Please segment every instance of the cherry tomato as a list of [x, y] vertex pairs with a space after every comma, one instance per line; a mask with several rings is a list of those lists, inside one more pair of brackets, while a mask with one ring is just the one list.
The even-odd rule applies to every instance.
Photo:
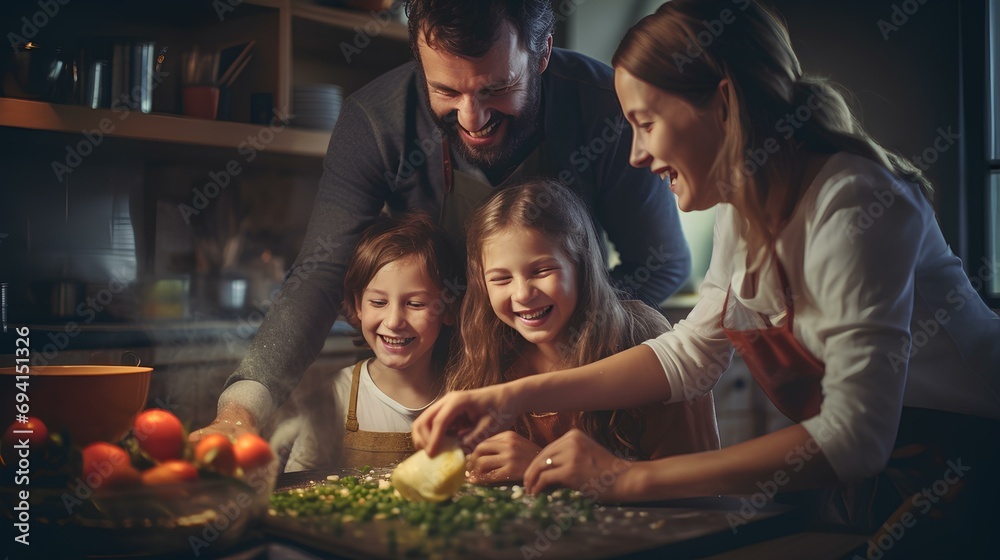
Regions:
[[154, 460], [161, 462], [173, 459], [181, 459], [184, 453], [186, 441], [183, 425], [178, 418], [168, 411], [160, 409], [150, 409], [143, 412], [136, 417], [133, 427], [133, 434], [142, 450]]
[[99, 442], [88, 445], [82, 452], [83, 464], [83, 478], [85, 483], [93, 489], [101, 489], [137, 485], [140, 481], [139, 473], [130, 463], [128, 453], [123, 449], [110, 443]]
[[[32, 451], [38, 451], [44, 449], [48, 443], [48, 430], [45, 424], [38, 418], [29, 416], [26, 423], [17, 422], [13, 423], [7, 430], [4, 435], [3, 440], [4, 450], [9, 453], [22, 441], [27, 440], [29, 446]], [[32, 433], [15, 433], [15, 431], [26, 431]]]
[[249, 471], [258, 468], [266, 466], [270, 463], [273, 458], [273, 454], [267, 441], [256, 435], [251, 433], [246, 433], [238, 438], [234, 445], [234, 450], [237, 464], [245, 471]]
[[195, 463], [210, 468], [222, 474], [232, 475], [236, 468], [236, 458], [233, 444], [226, 435], [216, 433], [208, 435], [199, 441], [195, 449]]
[[197, 479], [198, 473], [195, 465], [187, 461], [172, 459], [163, 462], [141, 473], [141, 479], [143, 484], [147, 486], [152, 486], [179, 483]]

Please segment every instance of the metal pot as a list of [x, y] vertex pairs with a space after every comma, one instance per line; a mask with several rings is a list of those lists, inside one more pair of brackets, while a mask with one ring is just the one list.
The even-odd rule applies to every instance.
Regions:
[[79, 304], [84, 302], [86, 297], [86, 284], [81, 281], [69, 279], [57, 279], [46, 281], [40, 281], [32, 283], [32, 295], [37, 309], [48, 316], [56, 318], [68, 318], [76, 315]]
[[74, 101], [78, 79], [76, 63], [72, 55], [63, 52], [60, 46], [41, 46], [30, 42], [18, 46], [11, 55], [11, 62], [4, 89], [7, 96], [61, 102]]
[[225, 311], [237, 311], [242, 310], [245, 304], [249, 285], [247, 278], [237, 277], [230, 277], [224, 276], [219, 278], [217, 295], [220, 308]]

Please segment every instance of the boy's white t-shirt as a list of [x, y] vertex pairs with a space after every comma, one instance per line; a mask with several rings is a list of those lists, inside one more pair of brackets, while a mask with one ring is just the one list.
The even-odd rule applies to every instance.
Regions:
[[[368, 368], [370, 360], [366, 360], [362, 365], [358, 393], [357, 414], [360, 430], [380, 432], [409, 432], [412, 424], [422, 411], [428, 407], [430, 403], [420, 408], [412, 409], [404, 406], [387, 395], [374, 383]], [[335, 397], [338, 402], [349, 403], [352, 373], [353, 367], [340, 370], [338, 377]], [[347, 410], [345, 405], [344, 418], [346, 423]]]
[[[297, 420], [300, 425], [299, 432], [294, 441], [284, 471], [289, 472], [337, 466], [336, 460], [342, 449], [349, 405], [354, 364], [337, 371], [330, 373], [328, 378], [321, 383], [322, 391], [318, 398], [308, 399]], [[378, 432], [409, 432], [413, 422], [431, 403], [417, 409], [405, 407], [384, 393], [373, 381], [368, 366], [371, 360], [365, 360], [361, 368], [356, 411], [360, 430]]]

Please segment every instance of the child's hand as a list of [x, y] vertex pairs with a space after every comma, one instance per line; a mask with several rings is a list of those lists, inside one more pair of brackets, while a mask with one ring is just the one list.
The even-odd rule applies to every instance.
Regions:
[[525, 470], [541, 449], [538, 445], [512, 431], [507, 430], [491, 437], [478, 445], [472, 454], [467, 457], [466, 467], [469, 472], [468, 481], [477, 484], [489, 484], [511, 482], [519, 482], [523, 480]]

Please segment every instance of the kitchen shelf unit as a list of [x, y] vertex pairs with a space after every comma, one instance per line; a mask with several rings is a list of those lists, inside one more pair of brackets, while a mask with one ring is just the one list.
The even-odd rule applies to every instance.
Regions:
[[[167, 11], [160, 10], [161, 3], [113, 0], [96, 9], [89, 5], [85, 14], [73, 4], [67, 4], [59, 17], [53, 17], [48, 34], [70, 42], [112, 37], [149, 38], [169, 46], [178, 73], [180, 52], [193, 43], [207, 49], [217, 49], [254, 40], [253, 58], [232, 89], [234, 121], [208, 120], [182, 116], [176, 99], [180, 84], [164, 82], [163, 91], [154, 94], [154, 113], [144, 114], [133, 109], [125, 119], [120, 111], [0, 96], [0, 126], [78, 135], [83, 131], [98, 129], [106, 117], [115, 127], [106, 137], [196, 147], [237, 148], [250, 137], [257, 136], [267, 124], [249, 124], [249, 93], [260, 91], [272, 91], [277, 115], [294, 115], [293, 84], [341, 83], [345, 97], [378, 75], [410, 59], [406, 26], [385, 14], [328, 7], [299, 0], [219, 0], [215, 2], [180, 0]], [[267, 146], [268, 154], [321, 158], [325, 155], [330, 131], [294, 127], [294, 119], [291, 126], [279, 132]], [[365, 45], [356, 59], [344, 59], [342, 45]]]
[[[75, 134], [100, 128], [102, 123], [111, 123], [112, 131], [104, 135], [108, 137], [144, 141], [175, 143], [203, 147], [236, 148], [250, 137], [258, 137], [265, 125], [198, 119], [166, 114], [145, 114], [133, 111], [123, 118], [124, 113], [109, 110], [0, 97], [0, 126]], [[267, 146], [268, 153], [314, 157], [321, 157], [325, 154], [329, 136], [329, 132], [289, 127], [273, 135], [273, 139]]]

